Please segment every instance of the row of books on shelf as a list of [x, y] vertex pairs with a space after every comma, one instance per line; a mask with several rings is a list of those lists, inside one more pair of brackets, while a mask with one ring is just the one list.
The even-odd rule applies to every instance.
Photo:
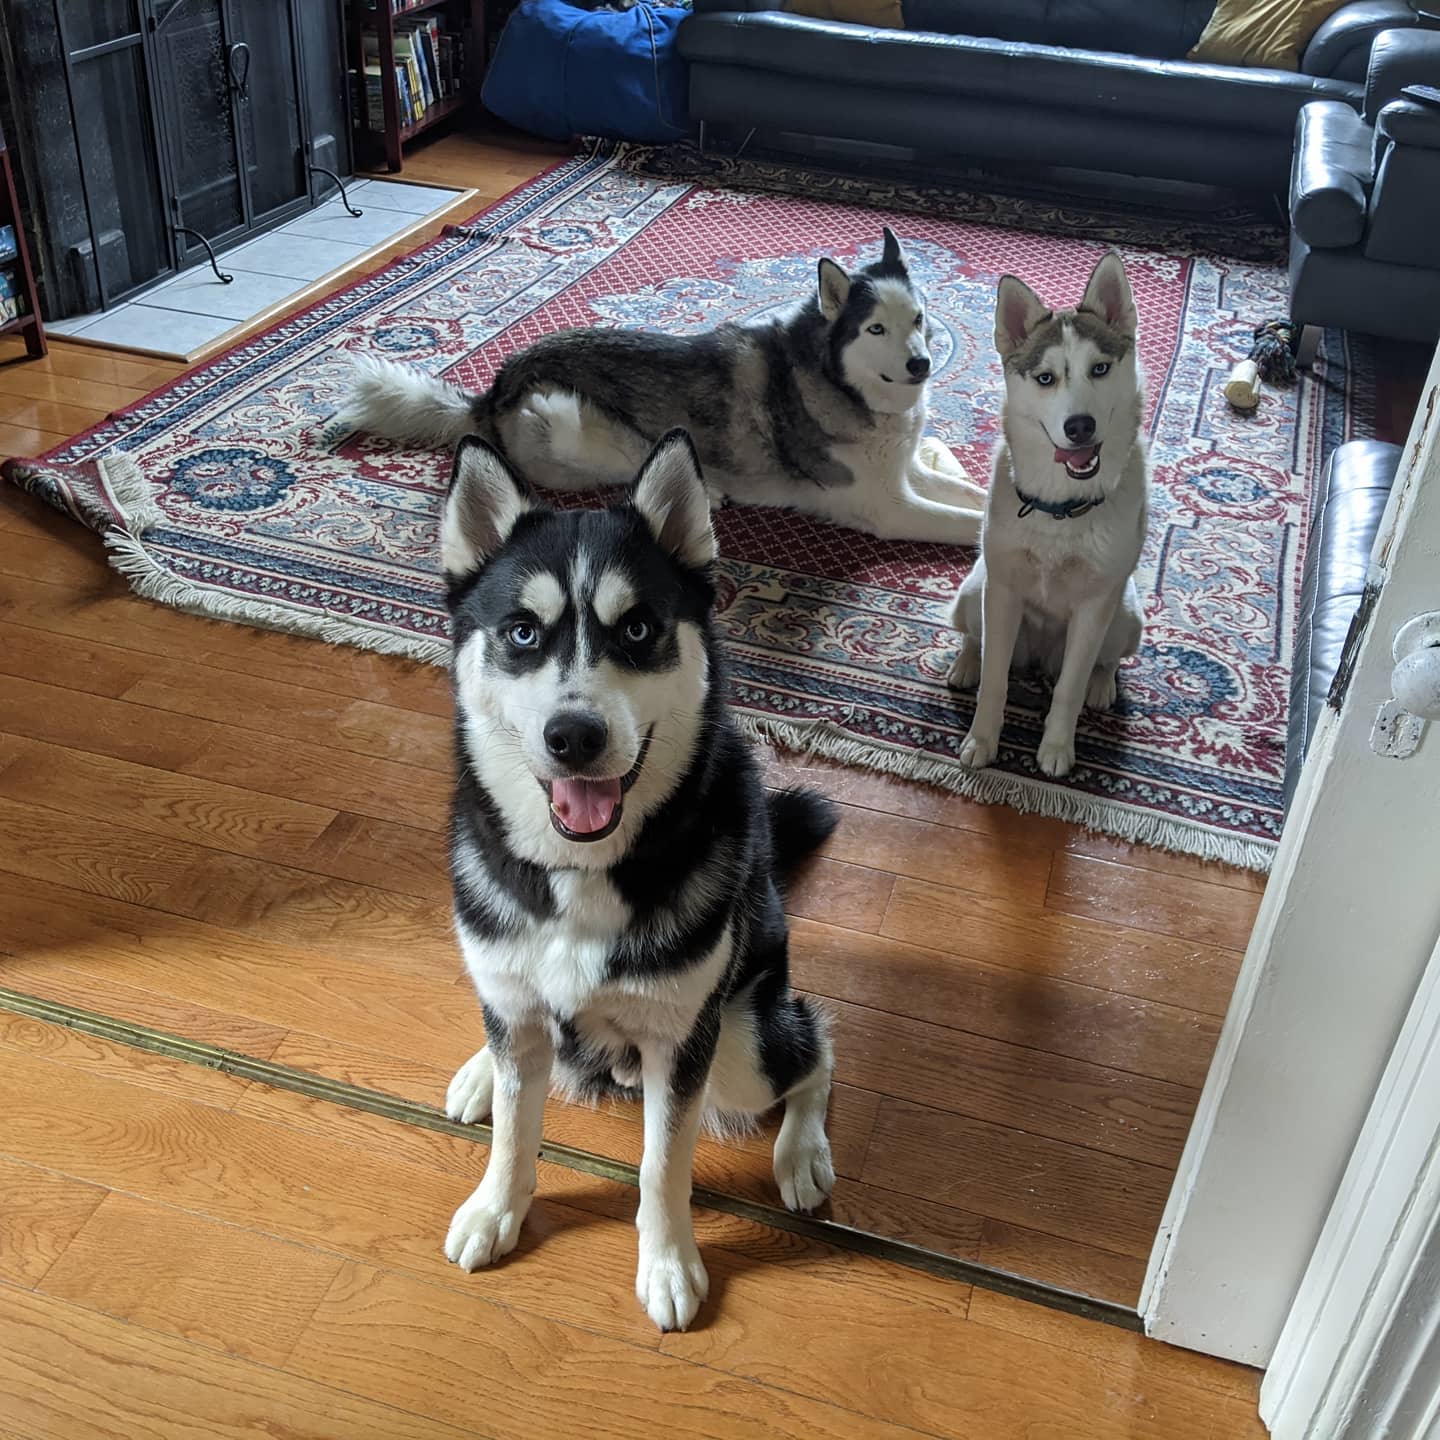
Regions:
[[[394, 77], [402, 125], [416, 122], [433, 106], [459, 93], [463, 83], [465, 57], [462, 37], [445, 32], [441, 18], [433, 16], [394, 27]], [[370, 129], [384, 130], [383, 69], [379, 55], [379, 36], [367, 33], [364, 37], [365, 75], [365, 111]]]
[[28, 302], [23, 279], [16, 264], [17, 250], [14, 226], [7, 224], [0, 227], [0, 324], [7, 323], [28, 312]]

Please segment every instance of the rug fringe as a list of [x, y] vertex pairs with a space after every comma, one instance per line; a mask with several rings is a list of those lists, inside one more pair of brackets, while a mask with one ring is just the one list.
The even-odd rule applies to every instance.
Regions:
[[861, 741], [827, 721], [787, 721], [738, 709], [735, 713], [742, 730], [752, 740], [769, 742], [789, 751], [880, 771], [899, 778], [933, 785], [982, 804], [1005, 804], [1016, 811], [1064, 821], [1120, 840], [1265, 874], [1271, 870], [1275, 849], [1270, 843], [1230, 835], [1197, 823], [1162, 816], [1056, 784], [991, 769], [974, 770], [954, 760], [917, 753], [875, 741]]
[[256, 601], [185, 581], [164, 568], [149, 554], [139, 536], [115, 526], [103, 534], [112, 565], [142, 597], [201, 617], [243, 624], [442, 666], [449, 662], [450, 642], [396, 634], [393, 630], [359, 619], [277, 603]]
[[[794, 752], [859, 766], [938, 787], [984, 804], [1005, 804], [1018, 811], [1071, 823], [1122, 840], [1262, 873], [1270, 871], [1275, 847], [1085, 794], [1066, 787], [988, 769], [975, 771], [953, 760], [921, 754], [854, 737], [827, 721], [794, 722], [737, 708], [733, 711], [744, 735]], [[447, 664], [450, 642], [403, 635], [370, 622], [277, 603], [255, 601], [183, 580], [155, 561], [137, 534], [116, 525], [103, 534], [112, 566], [145, 598], [196, 615], [388, 654], [435, 665]], [[146, 508], [130, 501], [126, 519]]]
[[101, 483], [109, 495], [122, 525], [138, 537], [163, 521], [163, 513], [154, 498], [152, 489], [139, 465], [129, 452], [116, 452], [102, 457], [97, 461]]

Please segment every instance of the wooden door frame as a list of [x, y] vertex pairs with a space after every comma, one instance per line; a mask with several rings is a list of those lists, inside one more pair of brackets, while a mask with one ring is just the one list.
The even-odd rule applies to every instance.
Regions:
[[1440, 1431], [1440, 947], [1437, 943], [1271, 1362], [1261, 1393], [1261, 1413], [1277, 1440], [1367, 1440], [1431, 1436]]
[[1140, 1307], [1148, 1335], [1262, 1368], [1269, 1363], [1440, 929], [1440, 725], [1431, 725], [1418, 750], [1406, 760], [1382, 759], [1371, 750], [1370, 734], [1378, 709], [1389, 697], [1392, 636], [1411, 615], [1440, 608], [1440, 354], [1437, 349], [1370, 562], [1374, 603], [1367, 626], [1352, 639], [1353, 675], [1340, 709], [1327, 708], [1316, 731], [1151, 1259]]

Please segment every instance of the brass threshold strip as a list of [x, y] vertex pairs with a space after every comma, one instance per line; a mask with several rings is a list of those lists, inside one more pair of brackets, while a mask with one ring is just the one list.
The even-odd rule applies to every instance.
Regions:
[[[490, 1126], [455, 1122], [433, 1107], [127, 1021], [0, 987], [0, 1009], [112, 1042], [372, 1114], [404, 1124], [489, 1145]], [[1093, 1298], [979, 1263], [859, 1230], [826, 1219], [803, 1215], [697, 1187], [693, 1193], [694, 1204], [768, 1227], [1137, 1333], [1144, 1331], [1137, 1311], [1120, 1303]], [[544, 1140], [540, 1158], [573, 1170], [638, 1188], [638, 1167]]]

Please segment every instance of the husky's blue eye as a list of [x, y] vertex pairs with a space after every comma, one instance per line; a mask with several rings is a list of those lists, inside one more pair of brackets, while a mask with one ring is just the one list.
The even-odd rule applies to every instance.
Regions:
[[1098, 362], [1091, 367], [1090, 373], [1093, 378], [1101, 378], [1108, 374], [1111, 368], [1111, 362]]
[[537, 626], [528, 622], [518, 622], [511, 625], [506, 632], [506, 636], [511, 644], [520, 649], [528, 649], [537, 647], [540, 640], [540, 634]]
[[1034, 378], [1037, 384], [1043, 387], [1048, 387], [1054, 385], [1056, 377], [1052, 372], [1045, 371], [1037, 373]]
[[632, 619], [625, 625], [623, 633], [624, 639], [628, 644], [637, 645], [647, 640], [651, 634], [651, 627], [646, 621], [639, 619]]
[[867, 333], [878, 336], [883, 336], [886, 332], [885, 326], [878, 322], [867, 327]]

